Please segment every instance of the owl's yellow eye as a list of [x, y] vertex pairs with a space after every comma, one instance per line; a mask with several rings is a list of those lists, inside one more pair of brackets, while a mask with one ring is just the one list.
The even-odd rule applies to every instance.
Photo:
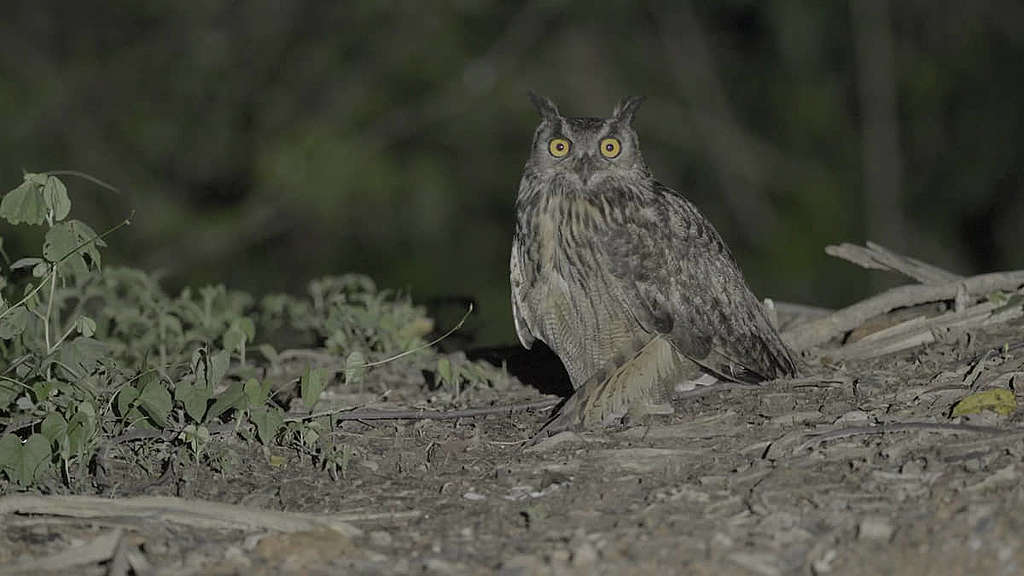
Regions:
[[568, 154], [571, 146], [569, 140], [562, 138], [555, 138], [549, 141], [549, 151], [551, 155], [557, 158], [562, 158]]
[[603, 156], [607, 158], [614, 158], [618, 156], [621, 150], [621, 145], [618, 139], [609, 137], [601, 140], [600, 145], [600, 151]]

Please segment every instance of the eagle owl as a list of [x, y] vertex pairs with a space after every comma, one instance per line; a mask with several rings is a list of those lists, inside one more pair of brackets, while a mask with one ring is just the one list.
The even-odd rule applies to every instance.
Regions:
[[540, 339], [563, 361], [575, 391], [548, 427], [550, 431], [612, 423], [625, 416], [648, 413], [666, 399], [671, 386], [679, 379], [706, 373], [724, 379], [757, 382], [796, 374], [795, 362], [758, 301], [750, 291], [733, 257], [714, 227], [685, 196], [655, 180], [645, 165], [632, 121], [642, 98], [625, 98], [607, 119], [564, 117], [549, 99], [529, 94], [541, 117], [516, 197], [516, 222], [510, 266], [513, 315], [519, 340], [527, 349]]

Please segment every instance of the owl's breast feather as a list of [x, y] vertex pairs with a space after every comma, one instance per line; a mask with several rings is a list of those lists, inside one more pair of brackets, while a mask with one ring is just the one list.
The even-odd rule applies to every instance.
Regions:
[[[602, 236], [609, 234], [606, 207], [589, 199], [575, 198], [545, 198], [529, 213], [521, 214], [513, 255], [522, 259], [514, 265], [513, 276], [514, 303], [529, 334], [542, 340], [563, 360], [576, 387], [620, 360], [629, 357], [650, 338], [631, 315], [611, 277], [606, 255], [601, 252]], [[520, 332], [521, 341], [528, 341]]]

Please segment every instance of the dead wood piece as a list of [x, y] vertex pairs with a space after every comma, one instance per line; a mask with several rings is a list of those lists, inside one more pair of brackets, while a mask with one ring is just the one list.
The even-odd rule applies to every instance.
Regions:
[[832, 309], [816, 306], [804, 304], [773, 300], [773, 305], [779, 315], [786, 316], [796, 316], [808, 318], [818, 318], [826, 316], [834, 311]]
[[111, 517], [122, 519], [126, 517], [169, 522], [200, 528], [292, 532], [328, 528], [350, 537], [361, 535], [361, 530], [330, 515], [324, 515], [264, 510], [229, 504], [198, 500], [188, 500], [171, 497], [142, 497], [119, 499], [85, 496], [43, 496], [26, 494], [0, 497], [0, 514], [35, 514], [97, 519]]
[[927, 323], [928, 316], [917, 316], [880, 330], [870, 333], [856, 341], [868, 344], [874, 342], [880, 342], [898, 335], [904, 335], [918, 331]]
[[834, 359], [851, 359], [876, 357], [931, 343], [936, 340], [936, 330], [956, 328], [967, 328], [986, 324], [997, 304], [986, 302], [959, 312], [951, 312], [928, 319], [919, 317], [878, 332], [852, 344], [828, 351], [827, 355]]
[[820, 345], [857, 327], [870, 318], [898, 308], [932, 302], [954, 299], [960, 287], [969, 294], [985, 294], [1000, 290], [1015, 290], [1024, 285], [1024, 270], [979, 275], [939, 285], [909, 285], [896, 287], [837, 311], [829, 316], [797, 326], [783, 333], [783, 338], [791, 348], [801, 351]]
[[847, 243], [826, 246], [825, 252], [829, 255], [843, 259], [868, 269], [885, 270], [896, 272], [928, 285], [939, 285], [961, 280], [962, 276], [910, 257], [899, 254], [872, 242], [867, 242], [866, 247]]
[[66, 572], [76, 567], [108, 561], [113, 557], [122, 539], [123, 530], [115, 529], [107, 532], [80, 546], [75, 546], [46, 558], [32, 559], [25, 560], [12, 565], [0, 567], [0, 576], [11, 576], [25, 574], [36, 574], [50, 572]]

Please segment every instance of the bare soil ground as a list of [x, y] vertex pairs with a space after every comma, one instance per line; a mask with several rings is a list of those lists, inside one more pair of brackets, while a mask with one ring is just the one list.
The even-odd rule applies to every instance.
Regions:
[[[235, 504], [245, 508], [310, 513], [344, 522], [355, 529], [297, 528], [275, 530], [237, 529], [183, 522], [168, 514], [130, 515], [111, 510], [107, 516], [84, 518], [61, 515], [0, 515], [0, 573], [40, 573], [36, 560], [113, 546], [109, 559], [73, 568], [79, 574], [645, 574], [1018, 574], [1024, 572], [1024, 413], [951, 418], [952, 405], [975, 390], [1001, 386], [1020, 394], [1024, 377], [1024, 322], [1018, 320], [877, 359], [830, 363], [826, 353], [808, 361], [803, 379], [771, 382], [758, 387], [719, 384], [680, 393], [674, 401], [676, 413], [630, 427], [592, 433], [564, 433], [527, 449], [523, 445], [548, 417], [544, 410], [447, 421], [344, 422], [334, 433], [352, 452], [337, 481], [290, 451], [267, 453], [223, 436], [216, 444], [218, 466], [149, 472], [112, 452], [101, 492], [106, 496], [162, 495]], [[477, 405], [517, 403], [544, 398], [537, 390], [510, 379], [507, 385], [474, 392], [467, 402]], [[408, 387], [400, 403], [427, 405], [423, 387]], [[338, 396], [351, 405], [360, 397]]]

